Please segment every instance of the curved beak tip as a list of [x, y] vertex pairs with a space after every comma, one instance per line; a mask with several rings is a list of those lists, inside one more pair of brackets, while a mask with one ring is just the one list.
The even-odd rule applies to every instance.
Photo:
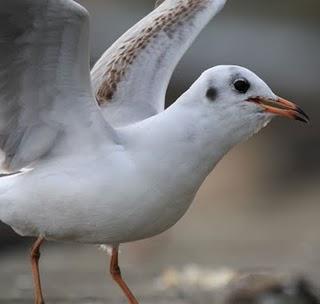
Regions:
[[296, 109], [299, 114], [300, 115], [297, 115], [295, 119], [299, 121], [301, 121], [305, 123], [310, 124], [311, 121], [309, 115], [304, 112], [301, 108], [297, 106], [297, 108]]
[[295, 117], [295, 120], [300, 121], [305, 123], [310, 124], [310, 120], [302, 117]]

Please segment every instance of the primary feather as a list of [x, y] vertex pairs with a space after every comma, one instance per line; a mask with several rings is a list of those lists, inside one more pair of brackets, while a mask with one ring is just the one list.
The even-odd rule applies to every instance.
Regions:
[[14, 171], [29, 165], [45, 155], [62, 139], [75, 138], [89, 128], [100, 123], [102, 117], [93, 97], [90, 83], [88, 37], [88, 12], [72, 0], [2, 0], [0, 14], [0, 147], [5, 155], [4, 168], [9, 171]]

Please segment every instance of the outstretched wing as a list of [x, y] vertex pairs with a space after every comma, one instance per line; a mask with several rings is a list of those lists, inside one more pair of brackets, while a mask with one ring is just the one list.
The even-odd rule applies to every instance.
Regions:
[[[72, 0], [1, 0], [0, 9], [0, 148], [5, 154], [5, 168], [10, 171], [21, 169], [45, 155], [55, 146], [63, 141], [69, 149], [78, 149], [101, 136], [106, 137], [108, 132], [112, 133], [105, 122], [93, 96], [90, 81], [88, 39], [88, 15], [86, 10]], [[82, 143], [74, 148], [75, 144]]]
[[223, 6], [226, 0], [157, 0], [157, 8], [127, 32], [107, 50], [94, 67], [92, 71], [93, 88], [98, 102], [102, 108], [103, 114], [107, 121], [116, 127], [130, 124], [156, 114], [164, 110], [165, 96], [169, 81], [177, 64], [190, 45], [208, 22]]

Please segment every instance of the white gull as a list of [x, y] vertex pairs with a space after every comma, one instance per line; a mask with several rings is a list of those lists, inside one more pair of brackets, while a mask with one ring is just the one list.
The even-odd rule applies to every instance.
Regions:
[[31, 254], [36, 304], [43, 303], [38, 264], [41, 245], [45, 239], [108, 245], [112, 246], [111, 273], [126, 295], [130, 303], [138, 303], [122, 279], [118, 263], [118, 244], [151, 237], [168, 229], [183, 216], [193, 200], [201, 184], [217, 163], [234, 145], [245, 140], [265, 126], [276, 114], [306, 121], [308, 117], [296, 105], [276, 96], [260, 78], [247, 69], [236, 66], [219, 66], [208, 70], [170, 107], [164, 111], [165, 95], [169, 80], [177, 63], [204, 26], [223, 6], [226, 0], [173, 0], [159, 1], [156, 9], [119, 39], [102, 57], [92, 71], [92, 87], [89, 69], [89, 20], [87, 11], [72, 0], [3, 0], [0, 15], [0, 145], [5, 157], [2, 169], [9, 173], [20, 172], [0, 179], [0, 219], [21, 235], [38, 237]]

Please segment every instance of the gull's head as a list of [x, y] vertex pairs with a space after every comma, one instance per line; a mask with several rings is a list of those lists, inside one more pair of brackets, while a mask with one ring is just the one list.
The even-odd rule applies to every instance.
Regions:
[[235, 140], [240, 141], [249, 137], [258, 131], [269, 123], [273, 117], [282, 116], [305, 122], [309, 121], [308, 116], [295, 104], [277, 96], [262, 79], [249, 70], [238, 66], [217, 66], [204, 72], [198, 80], [194, 84], [189, 91], [190, 96], [189, 100], [194, 100], [193, 104], [197, 104], [201, 103], [201, 111], [204, 117], [211, 117], [214, 122], [221, 129], [225, 130], [225, 136], [236, 137]]

